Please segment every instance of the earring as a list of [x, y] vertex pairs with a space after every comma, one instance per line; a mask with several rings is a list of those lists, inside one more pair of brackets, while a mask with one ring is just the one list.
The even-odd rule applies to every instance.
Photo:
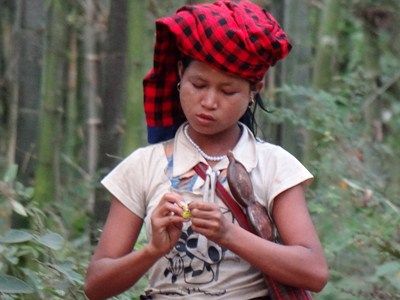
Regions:
[[253, 104], [254, 106], [255, 101], [253, 92], [252, 94], [251, 92], [250, 99], [249, 106], [250, 108]]
[[180, 90], [181, 82], [178, 82], [177, 85], [177, 89], [179, 93]]

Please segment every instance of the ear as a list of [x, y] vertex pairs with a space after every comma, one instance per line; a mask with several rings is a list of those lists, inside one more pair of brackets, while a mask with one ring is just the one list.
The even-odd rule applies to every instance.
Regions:
[[179, 78], [182, 79], [183, 71], [183, 64], [181, 60], [179, 60], [178, 63], [177, 67], [178, 69]]
[[257, 93], [260, 93], [264, 86], [264, 82], [263, 81], [259, 81], [259, 82], [255, 84], [254, 89], [255, 87], [254, 91]]

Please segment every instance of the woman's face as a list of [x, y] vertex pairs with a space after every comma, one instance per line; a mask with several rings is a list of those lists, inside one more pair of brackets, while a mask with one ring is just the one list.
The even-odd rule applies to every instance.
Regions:
[[205, 63], [193, 60], [185, 70], [181, 64], [179, 64], [179, 71], [181, 76], [180, 95], [181, 106], [186, 117], [190, 125], [197, 133], [205, 135], [212, 135], [224, 133], [228, 133], [233, 129], [237, 128], [237, 123], [241, 116], [245, 113], [250, 101], [250, 84], [248, 81], [233, 75], [219, 71]]

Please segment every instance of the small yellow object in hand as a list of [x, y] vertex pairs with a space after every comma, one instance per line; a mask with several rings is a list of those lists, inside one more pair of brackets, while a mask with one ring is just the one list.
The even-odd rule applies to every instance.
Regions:
[[189, 208], [187, 204], [183, 204], [185, 205], [182, 205], [183, 213], [182, 211], [182, 216], [184, 219], [188, 219], [192, 217], [190, 216], [192, 216]]

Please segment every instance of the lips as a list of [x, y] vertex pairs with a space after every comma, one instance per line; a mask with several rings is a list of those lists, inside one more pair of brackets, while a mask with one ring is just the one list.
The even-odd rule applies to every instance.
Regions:
[[196, 114], [197, 118], [209, 121], [215, 121], [215, 118], [213, 116], [206, 114], [202, 113], [200, 114]]

